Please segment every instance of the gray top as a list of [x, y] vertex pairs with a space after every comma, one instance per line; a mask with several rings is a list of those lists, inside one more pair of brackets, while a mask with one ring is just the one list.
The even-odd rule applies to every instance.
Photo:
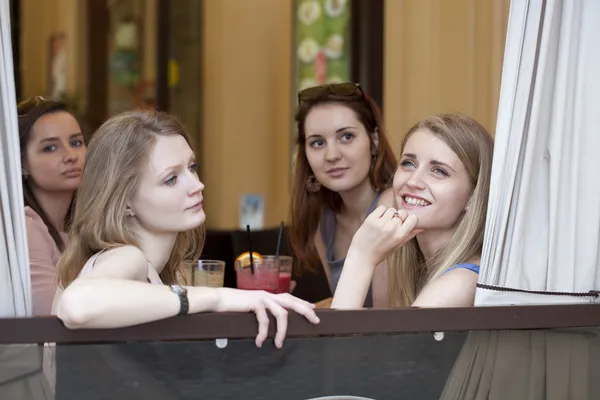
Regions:
[[[325, 206], [322, 212], [320, 224], [320, 231], [326, 252], [326, 260], [329, 265], [330, 271], [330, 289], [333, 295], [334, 294], [341, 275], [342, 270], [346, 257], [334, 260], [334, 248], [333, 248], [337, 223], [336, 219], [336, 215], [329, 207]], [[379, 192], [371, 205], [367, 211], [368, 216], [377, 206], [380, 197], [383, 192]], [[370, 285], [368, 293], [364, 305], [366, 307], [372, 307], [372, 285]]]

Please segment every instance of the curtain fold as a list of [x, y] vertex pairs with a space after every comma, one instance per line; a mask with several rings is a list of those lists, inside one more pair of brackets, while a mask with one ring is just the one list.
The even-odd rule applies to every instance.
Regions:
[[25, 222], [21, 175], [21, 167], [13, 65], [10, 22], [9, 0], [0, 0], [0, 146], [0, 317], [25, 317], [31, 315], [31, 288]]
[[595, 302], [600, 285], [598, 274], [600, 229], [600, 180], [594, 175], [600, 155], [600, 136], [595, 123], [600, 111], [600, 23], [600, 2], [595, 0], [512, 0], [510, 9], [502, 77], [489, 204], [480, 276], [475, 305], [545, 304]]

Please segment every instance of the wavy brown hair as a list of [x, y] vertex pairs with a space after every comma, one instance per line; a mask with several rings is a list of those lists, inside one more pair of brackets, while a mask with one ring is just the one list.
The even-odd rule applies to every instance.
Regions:
[[480, 256], [482, 250], [490, 184], [493, 152], [493, 139], [483, 126], [472, 118], [459, 114], [440, 114], [424, 119], [412, 127], [404, 137], [401, 147], [401, 154], [413, 133], [419, 130], [426, 130], [445, 142], [461, 161], [465, 167], [473, 189], [469, 207], [460, 217], [456, 230], [450, 241], [430, 259], [426, 261], [420, 249], [416, 238], [409, 241], [388, 259], [389, 273], [389, 293], [391, 307], [410, 307], [425, 286], [454, 265], [466, 262], [476, 256]]
[[[119, 114], [106, 121], [96, 132], [90, 142], [80, 187], [77, 194], [77, 203], [70, 232], [69, 242], [58, 264], [60, 285], [65, 288], [76, 278], [89, 258], [97, 252], [128, 245], [139, 247], [136, 236], [132, 230], [125, 213], [127, 201], [135, 194], [139, 187], [141, 171], [145, 168], [158, 136], [181, 135], [191, 145], [183, 127], [177, 118], [168, 114], [151, 110], [139, 110]], [[204, 241], [204, 228], [202, 224], [196, 229], [178, 234], [170, 257], [160, 275], [161, 279], [167, 284], [174, 283], [180, 279], [183, 260], [198, 260]]]
[[[35, 96], [22, 101], [17, 106], [21, 164], [24, 165], [27, 160], [27, 146], [30, 140], [33, 127], [37, 121], [45, 115], [62, 112], [66, 112], [74, 117], [82, 130], [81, 123], [66, 103], [60, 101], [39, 96]], [[29, 207], [38, 214], [47, 228], [53, 240], [60, 251], [64, 251], [65, 245], [56, 227], [50, 221], [46, 212], [43, 208], [34, 194], [31, 185], [31, 180], [22, 174], [22, 182], [24, 201], [24, 205]], [[68, 230], [71, 220], [74, 204], [75, 193], [74, 194], [64, 221], [65, 230]]]
[[323, 96], [300, 103], [295, 118], [297, 126], [297, 133], [294, 178], [293, 182], [291, 207], [292, 221], [290, 236], [291, 247], [297, 260], [299, 274], [305, 271], [316, 273], [320, 262], [314, 241], [314, 237], [318, 229], [322, 208], [326, 205], [334, 212], [339, 212], [343, 205], [341, 197], [338, 193], [323, 187], [316, 193], [308, 192], [306, 185], [307, 179], [313, 174], [306, 155], [306, 139], [305, 124], [306, 118], [311, 109], [318, 105], [330, 103], [337, 103], [349, 108], [354, 112], [358, 120], [365, 128], [372, 146], [374, 146], [373, 133], [377, 130], [379, 137], [379, 142], [373, 162], [373, 166], [369, 174], [370, 181], [375, 190], [379, 191], [388, 188], [397, 166], [397, 162], [386, 135], [379, 107], [371, 98], [365, 95], [361, 96], [341, 97], [324, 92]]

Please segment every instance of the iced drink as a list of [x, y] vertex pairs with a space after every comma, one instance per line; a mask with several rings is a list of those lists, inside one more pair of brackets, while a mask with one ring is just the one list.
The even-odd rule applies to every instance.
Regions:
[[237, 281], [237, 288], [247, 290], [262, 290], [273, 293], [277, 293], [279, 288], [279, 266], [271, 257], [266, 257], [264, 258], [255, 258], [253, 261], [254, 270], [251, 269], [249, 259], [237, 260], [235, 265]]
[[[290, 289], [291, 278], [292, 272], [292, 257], [286, 256], [280, 256], [275, 260], [279, 265], [279, 284], [278, 293], [288, 293]], [[276, 256], [264, 256], [267, 257], [273, 257], [274, 260]]]

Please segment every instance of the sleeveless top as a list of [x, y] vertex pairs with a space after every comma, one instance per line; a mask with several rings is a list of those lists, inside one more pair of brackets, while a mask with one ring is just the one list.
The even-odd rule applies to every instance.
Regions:
[[[38, 214], [27, 205], [25, 211], [26, 228], [28, 248], [30, 273], [31, 277], [32, 303], [33, 316], [46, 315], [50, 315], [54, 296], [58, 287], [57, 272], [57, 266], [61, 253], [50, 233], [49, 229]], [[66, 232], [58, 232], [64, 244], [68, 242], [68, 238]]]
[[[87, 274], [90, 273], [99, 255], [103, 253], [106, 250], [101, 250], [100, 252], [96, 253], [88, 259], [78, 276], [82, 276]], [[148, 274], [147, 281], [152, 284], [163, 284], [163, 283], [158, 276], [158, 275], [155, 277]]]
[[[53, 395], [55, 392], [56, 380], [55, 349], [55, 343], [44, 343], [42, 371], [48, 385], [48, 387]], [[91, 272], [99, 255], [103, 253], [106, 250], [102, 250], [90, 257], [78, 275], [78, 277], [88, 274]], [[158, 276], [154, 277], [149, 274], [147, 278], [147, 281], [152, 284], [163, 284], [163, 283]]]
[[466, 269], [474, 272], [479, 275], [480, 270], [480, 266], [475, 264], [467, 263], [460, 263], [462, 264], [457, 264], [447, 269], [442, 275], [452, 270], [457, 269]]
[[[332, 211], [329, 207], [325, 206], [323, 209], [320, 222], [320, 232], [326, 251], [326, 260], [330, 269], [330, 280], [329, 284], [332, 295], [334, 294], [341, 275], [342, 269], [345, 261], [345, 257], [335, 260], [334, 259], [334, 242], [337, 223], [336, 217], [336, 213]], [[367, 210], [367, 215], [374, 211], [383, 192], [383, 191], [377, 194], [373, 202]], [[370, 285], [369, 290], [364, 305], [366, 307], [372, 307], [372, 286]]]

